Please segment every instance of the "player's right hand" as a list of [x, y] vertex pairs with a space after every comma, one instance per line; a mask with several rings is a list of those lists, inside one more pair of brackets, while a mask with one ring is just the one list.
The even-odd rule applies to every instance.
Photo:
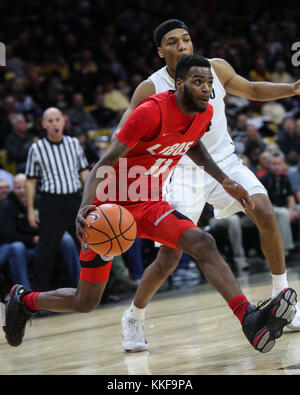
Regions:
[[244, 209], [250, 208], [252, 210], [256, 209], [254, 203], [248, 193], [244, 188], [242, 188], [244, 187], [235, 181], [229, 178], [225, 178], [222, 183], [222, 185], [226, 192], [234, 198], [241, 204]]
[[86, 237], [85, 226], [89, 227], [89, 223], [86, 220], [87, 215], [92, 211], [96, 209], [96, 205], [86, 205], [81, 207], [80, 207], [75, 221], [76, 227], [76, 233], [77, 237], [81, 244], [83, 244], [84, 243], [83, 236]]

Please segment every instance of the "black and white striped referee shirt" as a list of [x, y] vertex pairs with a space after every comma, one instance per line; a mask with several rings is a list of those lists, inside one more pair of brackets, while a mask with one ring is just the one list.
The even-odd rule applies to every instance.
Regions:
[[82, 185], [79, 174], [82, 171], [88, 168], [88, 162], [81, 146], [77, 138], [64, 135], [62, 141], [58, 143], [54, 143], [50, 141], [45, 137], [30, 146], [27, 158], [25, 174], [29, 178], [39, 178], [41, 182], [40, 189], [41, 192], [61, 195], [77, 193], [81, 189]]

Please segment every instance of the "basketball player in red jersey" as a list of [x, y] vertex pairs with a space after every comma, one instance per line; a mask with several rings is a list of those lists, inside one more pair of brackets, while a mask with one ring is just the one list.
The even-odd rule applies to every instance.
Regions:
[[[262, 352], [267, 352], [274, 346], [275, 340], [282, 335], [283, 327], [292, 320], [296, 312], [296, 294], [293, 289], [287, 288], [279, 294], [265, 307], [260, 309], [250, 304], [240, 288], [233, 274], [218, 252], [215, 242], [211, 235], [203, 232], [190, 220], [160, 198], [151, 200], [153, 178], [159, 173], [163, 175], [174, 166], [186, 152], [199, 166], [203, 166], [208, 173], [222, 184], [223, 188], [245, 208], [254, 209], [253, 203], [244, 188], [226, 176], [214, 162], [200, 141], [211, 120], [213, 112], [208, 100], [212, 90], [212, 77], [209, 61], [198, 55], [191, 55], [181, 58], [176, 68], [176, 92], [168, 91], [151, 97], [135, 109], [104, 156], [93, 169], [85, 185], [83, 198], [76, 222], [78, 235], [81, 240], [85, 233], [84, 226], [88, 224], [85, 218], [90, 211], [103, 202], [115, 202], [124, 206], [132, 213], [136, 221], [138, 236], [162, 242], [172, 248], [182, 250], [194, 257], [208, 280], [221, 294], [241, 323], [245, 335], [254, 348]], [[21, 344], [24, 334], [26, 323], [31, 313], [39, 309], [61, 312], [88, 312], [94, 309], [99, 303], [109, 275], [111, 263], [90, 250], [82, 250], [80, 256], [82, 267], [78, 289], [60, 289], [48, 292], [34, 292], [22, 285], [15, 285], [10, 292], [11, 297], [6, 309], [6, 325], [4, 329], [8, 343], [14, 346]], [[147, 170], [139, 178], [141, 188], [147, 182], [149, 195], [142, 199], [133, 202], [129, 194], [123, 201], [120, 197], [122, 185], [117, 185], [116, 199], [104, 199], [104, 184], [109, 188], [112, 173], [120, 174], [120, 158], [127, 158], [128, 173], [137, 163]], [[96, 177], [104, 166], [111, 166], [115, 169], [107, 178], [107, 182], [103, 184], [104, 176]], [[137, 179], [131, 179], [127, 173], [128, 190]], [[121, 178], [124, 183], [124, 173]]]
[[[165, 184], [163, 196], [172, 206], [197, 224], [206, 201], [214, 207], [214, 213], [217, 218], [225, 218], [240, 211], [244, 211], [256, 225], [259, 232], [261, 247], [269, 266], [272, 280], [272, 298], [288, 285], [284, 247], [279, 227], [270, 201], [264, 187], [251, 171], [246, 167], [234, 152], [235, 148], [227, 129], [224, 98], [227, 93], [258, 101], [268, 101], [300, 94], [300, 80], [293, 83], [252, 82], [236, 73], [229, 63], [222, 58], [209, 59], [214, 77], [212, 94], [209, 102], [213, 107], [214, 113], [211, 125], [208, 132], [203, 136], [202, 143], [217, 164], [225, 173], [244, 187], [251, 197], [255, 204], [255, 210], [244, 210], [224, 191], [218, 182], [200, 169], [199, 170], [186, 154], [172, 172], [172, 176]], [[124, 114], [118, 127], [120, 128], [137, 105], [150, 96], [172, 88], [174, 84], [174, 75], [177, 62], [183, 55], [192, 54], [194, 49], [189, 27], [182, 21], [175, 19], [171, 19], [161, 23], [155, 30], [154, 39], [159, 57], [165, 61], [165, 66], [153, 73], [137, 87], [132, 97], [130, 105]], [[144, 339], [143, 328], [147, 306], [153, 296], [177, 266], [181, 257], [182, 251], [178, 249], [172, 249], [162, 244], [153, 263], [147, 267], [131, 304], [122, 317], [122, 328], [123, 346], [125, 350], [136, 351], [146, 350], [148, 346]], [[287, 328], [293, 330], [300, 330], [300, 309]], [[203, 176], [204, 182], [197, 185], [195, 181], [195, 170]], [[183, 192], [185, 199], [176, 198]], [[193, 169], [189, 173], [185, 172], [187, 168]]]

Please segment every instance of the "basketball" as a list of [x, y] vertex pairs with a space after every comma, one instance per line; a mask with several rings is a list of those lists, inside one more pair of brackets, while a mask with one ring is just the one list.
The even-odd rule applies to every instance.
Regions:
[[133, 216], [128, 210], [121, 206], [116, 204], [104, 204], [99, 206], [94, 210], [89, 213], [86, 219], [89, 224], [89, 227], [84, 227], [87, 234], [85, 240], [91, 249], [98, 254], [107, 256], [108, 257], [112, 257], [117, 256], [127, 251], [132, 245], [136, 237], [136, 223]]

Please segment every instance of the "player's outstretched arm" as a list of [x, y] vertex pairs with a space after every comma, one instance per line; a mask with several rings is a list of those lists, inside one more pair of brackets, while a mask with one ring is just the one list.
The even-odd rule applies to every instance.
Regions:
[[227, 93], [237, 96], [244, 97], [250, 100], [267, 101], [288, 97], [296, 95], [300, 95], [300, 80], [293, 83], [276, 83], [264, 81], [262, 82], [256, 82], [250, 81], [236, 73], [230, 64], [223, 59], [212, 59], [211, 62], [217, 74]]
[[98, 177], [97, 174], [103, 174], [106, 172], [99, 172], [100, 167], [113, 167], [117, 163], [120, 158], [124, 156], [132, 149], [117, 139], [114, 139], [111, 144], [107, 151], [104, 155], [97, 163], [93, 168], [87, 178], [84, 188], [82, 201], [77, 215], [76, 222], [76, 228], [77, 236], [80, 242], [82, 242], [82, 236], [86, 234], [84, 230], [84, 225], [88, 226], [86, 219], [85, 219], [89, 212], [97, 207], [91, 204], [95, 198], [98, 185], [103, 181], [104, 181], [105, 177]]
[[218, 181], [223, 187], [229, 195], [239, 201], [243, 208], [247, 208], [254, 209], [254, 204], [249, 195], [247, 191], [239, 184], [230, 178], [221, 170], [217, 164], [210, 155], [200, 140], [192, 147], [190, 149], [187, 154], [196, 164], [203, 167], [205, 171]]

